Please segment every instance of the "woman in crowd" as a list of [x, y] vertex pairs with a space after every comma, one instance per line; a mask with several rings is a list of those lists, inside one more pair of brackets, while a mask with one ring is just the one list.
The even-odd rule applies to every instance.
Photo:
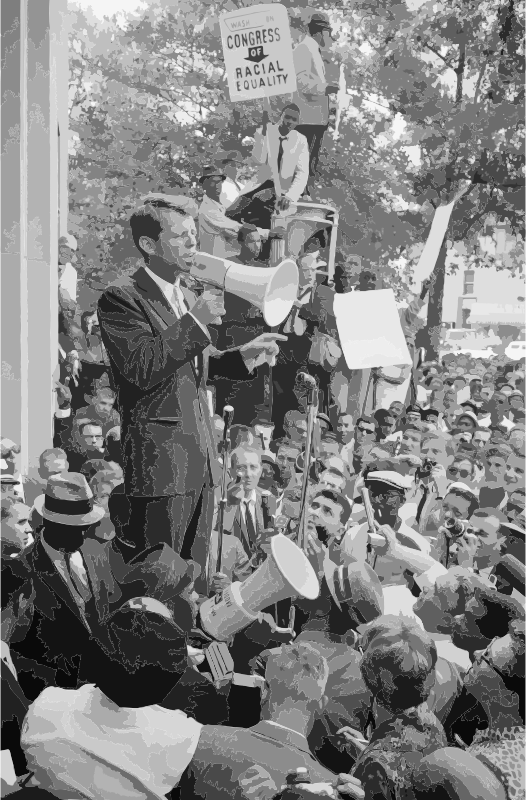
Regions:
[[524, 681], [525, 625], [523, 620], [511, 622], [509, 635], [493, 641], [485, 651], [476, 653], [473, 667], [466, 676], [464, 684], [468, 691], [476, 697], [483, 706], [488, 716], [488, 728], [477, 733], [468, 750], [485, 763], [502, 778], [512, 800], [523, 796], [525, 783], [524, 756], [525, 746], [524, 705]]

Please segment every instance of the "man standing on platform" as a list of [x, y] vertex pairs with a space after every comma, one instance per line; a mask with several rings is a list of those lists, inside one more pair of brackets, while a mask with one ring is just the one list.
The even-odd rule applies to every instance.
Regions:
[[213, 510], [213, 488], [220, 480], [220, 469], [206, 394], [207, 373], [237, 380], [249, 377], [249, 370], [274, 359], [278, 351], [277, 334], [265, 334], [237, 349], [222, 353], [213, 348], [207, 326], [219, 321], [224, 312], [222, 295], [209, 288], [198, 298], [182, 284], [195, 258], [197, 237], [194, 219], [198, 212], [195, 202], [187, 196], [156, 195], [134, 212], [130, 220], [134, 241], [146, 263], [122, 285], [109, 287], [99, 300], [99, 315], [102, 337], [108, 353], [121, 415], [124, 486], [132, 510], [127, 538], [133, 547], [126, 549], [131, 558], [144, 548], [163, 542], [171, 545], [185, 559], [191, 558], [205, 567]]
[[339, 92], [339, 86], [328, 84], [321, 52], [329, 47], [332, 39], [330, 23], [324, 14], [315, 13], [308, 24], [309, 35], [295, 48], [293, 55], [298, 89], [292, 98], [299, 108], [301, 117], [301, 124], [295, 129], [307, 139], [309, 151], [309, 190], [315, 177], [321, 145], [329, 123], [329, 95]]
[[238, 177], [243, 161], [241, 154], [235, 149], [224, 154], [224, 158], [220, 160], [219, 164], [226, 177], [223, 183], [220, 198], [221, 203], [227, 210], [239, 196], [244, 188], [244, 184], [239, 181]]

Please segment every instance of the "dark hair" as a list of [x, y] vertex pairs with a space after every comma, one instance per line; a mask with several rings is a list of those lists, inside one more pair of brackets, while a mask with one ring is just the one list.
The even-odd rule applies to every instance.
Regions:
[[25, 561], [20, 558], [0, 558], [0, 611], [4, 611], [21, 595], [28, 596], [31, 592], [31, 570]]
[[114, 487], [108, 500], [108, 511], [111, 522], [115, 529], [117, 537], [121, 536], [126, 530], [130, 520], [131, 509], [128, 497], [124, 491], [124, 484], [120, 484]]
[[79, 426], [79, 434], [82, 435], [85, 428], [85, 427], [90, 426], [100, 428], [102, 432], [102, 425], [99, 423], [93, 420], [83, 421]]
[[108, 642], [104, 644], [108, 659], [102, 659], [96, 683], [103, 693], [118, 706], [138, 708], [161, 703], [174, 686], [175, 676], [183, 672], [187, 661], [186, 635], [173, 621], [155, 613], [141, 609], [133, 609], [126, 605], [113, 614], [107, 621]]
[[12, 507], [18, 503], [22, 503], [22, 500], [12, 497], [4, 497], [1, 501], [1, 521], [5, 521], [11, 516], [12, 512]]
[[385, 424], [385, 421], [389, 418], [395, 421], [395, 419], [391, 411], [382, 408], [375, 411], [373, 416], [378, 424]]
[[[370, 639], [360, 665], [360, 670], [365, 683], [376, 699], [381, 705], [393, 713], [397, 713], [420, 705], [428, 698], [431, 688], [429, 677], [434, 670], [437, 659], [436, 646], [429, 636], [412, 624], [407, 624], [400, 620], [393, 629]], [[382, 623], [382, 617], [371, 624], [377, 626]]]
[[239, 228], [237, 239], [238, 243], [242, 244], [246, 239], [248, 235], [255, 232], [259, 235], [258, 231], [257, 226], [248, 223], [244, 223], [240, 229]]
[[301, 112], [299, 107], [294, 103], [289, 103], [282, 107], [280, 114], [281, 115], [283, 114], [285, 110], [289, 108], [295, 111], [301, 116]]
[[484, 638], [491, 640], [496, 637], [502, 637], [507, 634], [510, 624], [516, 620], [524, 620], [525, 612], [520, 602], [488, 587], [484, 586], [475, 588], [474, 597], [481, 605], [485, 613], [481, 616], [477, 615], [475, 622], [476, 626]]
[[360, 422], [364, 422], [368, 424], [373, 426], [376, 429], [377, 424], [375, 419], [371, 417], [367, 416], [360, 416], [356, 421], [356, 427]]
[[323, 497], [330, 500], [341, 507], [342, 511], [341, 512], [340, 519], [343, 524], [346, 524], [351, 514], [351, 507], [349, 502], [343, 494], [330, 489], [323, 489], [318, 492], [317, 490], [312, 498], [313, 501], [316, 497], [324, 496]]
[[149, 255], [140, 247], [139, 242], [141, 237], [148, 237], [154, 241], [158, 241], [163, 228], [161, 221], [161, 215], [155, 213], [153, 209], [175, 211], [186, 217], [186, 212], [176, 205], [165, 200], [157, 199], [150, 201], [141, 207], [134, 212], [130, 218], [130, 226], [134, 243], [146, 262], [149, 260]]

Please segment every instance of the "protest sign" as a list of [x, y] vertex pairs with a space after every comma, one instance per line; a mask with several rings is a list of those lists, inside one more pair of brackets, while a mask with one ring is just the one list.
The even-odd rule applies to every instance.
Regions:
[[402, 329], [393, 291], [389, 289], [363, 292], [358, 291], [334, 295], [334, 309], [340, 341], [347, 365], [351, 369], [363, 369], [412, 364]]
[[280, 4], [262, 4], [226, 13], [219, 18], [226, 71], [231, 101], [236, 102], [296, 92], [296, 77], [293, 59], [293, 49], [287, 8]]

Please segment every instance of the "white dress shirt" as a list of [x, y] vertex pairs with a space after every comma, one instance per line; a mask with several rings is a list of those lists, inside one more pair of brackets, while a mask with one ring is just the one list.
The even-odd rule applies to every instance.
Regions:
[[0, 641], [0, 657], [2, 661], [5, 665], [10, 671], [16, 680], [18, 680], [18, 676], [11, 657], [9, 645], [4, 641]]
[[268, 180], [273, 180], [274, 171], [270, 164], [268, 150], [268, 142], [270, 142], [270, 158], [276, 173], [280, 138], [283, 138], [283, 155], [280, 166], [279, 175], [282, 193], [294, 203], [298, 202], [306, 187], [309, 176], [309, 152], [307, 139], [296, 130], [290, 131], [285, 138], [281, 136], [278, 125], [269, 124], [267, 130], [269, 135], [263, 136], [261, 127], [255, 132], [252, 159], [260, 166], [256, 180], [245, 187], [243, 194]]
[[63, 798], [81, 796], [105, 800], [140, 800], [162, 798], [176, 786], [194, 754], [198, 743], [202, 725], [179, 710], [168, 710], [156, 705], [139, 708], [123, 708], [116, 706], [94, 685], [86, 685], [77, 690], [68, 690], [52, 687], [46, 688], [30, 707], [23, 726], [21, 741], [29, 766], [41, 786]]
[[244, 184], [227, 177], [223, 183], [220, 198], [220, 202], [225, 208], [229, 208], [237, 199], [244, 189]]
[[257, 493], [255, 489], [247, 496], [245, 496], [241, 502], [241, 511], [243, 519], [246, 525], [246, 515], [247, 505], [251, 515], [254, 526], [256, 529], [256, 511]]

